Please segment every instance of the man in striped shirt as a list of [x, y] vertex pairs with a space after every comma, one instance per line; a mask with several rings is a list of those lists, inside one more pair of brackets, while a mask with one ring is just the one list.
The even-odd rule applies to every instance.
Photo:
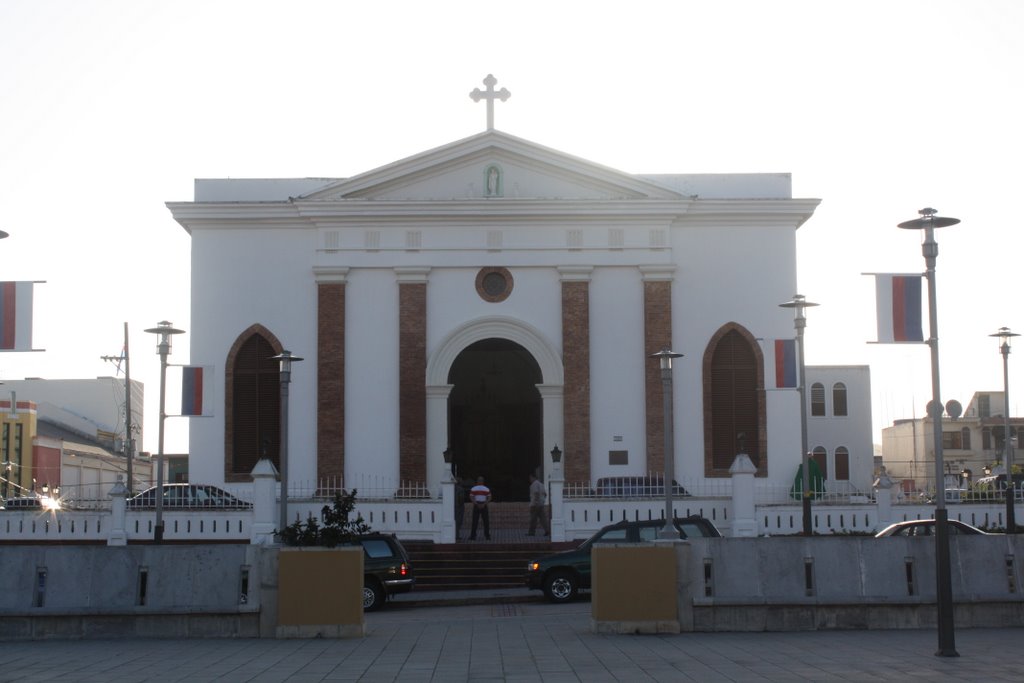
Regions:
[[473, 504], [473, 510], [471, 532], [468, 540], [476, 540], [476, 536], [478, 527], [478, 522], [482, 517], [484, 534], [486, 540], [490, 540], [489, 518], [488, 505], [491, 500], [491, 492], [484, 482], [484, 477], [478, 476], [476, 484], [470, 490], [470, 499]]

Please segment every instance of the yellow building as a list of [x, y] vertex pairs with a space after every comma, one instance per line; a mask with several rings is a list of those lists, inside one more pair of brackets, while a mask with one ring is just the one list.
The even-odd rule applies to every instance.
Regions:
[[0, 443], [0, 494], [3, 498], [16, 497], [25, 494], [33, 489], [33, 444], [37, 431], [37, 408], [35, 403], [28, 401], [18, 401], [13, 397], [8, 400], [0, 400], [0, 418], [2, 418], [2, 437]]

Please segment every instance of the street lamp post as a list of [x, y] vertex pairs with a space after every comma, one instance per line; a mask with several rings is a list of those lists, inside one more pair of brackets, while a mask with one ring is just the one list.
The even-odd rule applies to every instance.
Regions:
[[1004, 462], [1006, 473], [1006, 533], [1016, 533], [1015, 512], [1015, 488], [1012, 475], [1013, 461], [1012, 441], [1010, 431], [1010, 419], [1009, 415], [1010, 407], [1008, 392], [1008, 358], [1010, 351], [1010, 339], [1020, 335], [1012, 332], [1006, 327], [1001, 327], [997, 333], [988, 336], [1000, 338], [1000, 350], [1003, 360], [1004, 400]]
[[161, 358], [158, 436], [157, 471], [157, 486], [155, 498], [156, 512], [156, 518], [154, 530], [154, 540], [157, 544], [162, 542], [164, 529], [162, 516], [163, 510], [164, 459], [164, 425], [166, 417], [165, 402], [165, 394], [167, 359], [171, 349], [170, 337], [175, 334], [180, 334], [185, 331], [173, 327], [171, 322], [165, 320], [158, 323], [158, 327], [146, 329], [145, 332], [159, 335], [157, 351]]
[[283, 533], [288, 524], [287, 506], [288, 490], [288, 428], [289, 406], [289, 387], [291, 379], [291, 366], [293, 362], [301, 362], [303, 358], [295, 356], [288, 350], [284, 350], [278, 355], [271, 358], [280, 362], [280, 443], [279, 458], [280, 488], [279, 533]]
[[664, 346], [660, 351], [649, 356], [659, 360], [663, 393], [664, 451], [664, 473], [663, 482], [665, 494], [665, 526], [659, 533], [659, 538], [666, 539], [679, 539], [680, 535], [674, 524], [673, 498], [674, 466], [673, 388], [672, 360], [684, 355], [673, 352]]
[[929, 207], [919, 210], [920, 218], [900, 223], [898, 227], [904, 229], [923, 230], [922, 254], [925, 260], [929, 311], [929, 343], [931, 356], [932, 399], [930, 403], [930, 410], [933, 423], [933, 445], [935, 457], [936, 506], [935, 515], [936, 579], [938, 646], [937, 656], [959, 656], [955, 648], [950, 559], [948, 513], [945, 502], [942, 432], [942, 408], [940, 388], [935, 264], [939, 252], [934, 236], [934, 229], [951, 226], [959, 223], [960, 219], [936, 216], [937, 211]]
[[804, 332], [806, 325], [805, 309], [809, 307], [816, 307], [817, 303], [808, 302], [803, 295], [795, 294], [792, 300], [778, 305], [782, 307], [795, 309], [795, 327], [798, 351], [798, 370], [799, 374], [798, 389], [800, 404], [802, 462], [802, 518], [803, 534], [810, 537], [813, 533], [812, 520], [809, 457], [805, 371]]

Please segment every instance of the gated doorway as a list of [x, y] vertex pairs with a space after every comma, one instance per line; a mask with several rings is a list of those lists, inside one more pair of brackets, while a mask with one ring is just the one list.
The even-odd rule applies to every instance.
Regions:
[[528, 501], [528, 474], [542, 467], [542, 401], [536, 385], [542, 382], [540, 367], [530, 353], [517, 343], [502, 338], [490, 338], [475, 342], [460, 352], [451, 367], [448, 382], [453, 386], [448, 400], [449, 442], [457, 475], [460, 479], [474, 482], [477, 476], [484, 476], [496, 502]]

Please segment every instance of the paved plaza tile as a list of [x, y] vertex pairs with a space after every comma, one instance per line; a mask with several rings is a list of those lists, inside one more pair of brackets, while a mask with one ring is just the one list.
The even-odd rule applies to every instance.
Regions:
[[564, 605], [533, 603], [428, 607], [394, 605], [366, 617], [366, 636], [360, 639], [255, 640], [251, 639], [155, 640], [136, 639], [71, 641], [0, 642], [0, 682], [116, 683], [153, 681], [302, 682], [339, 681], [391, 682], [531, 681], [592, 683], [607, 681], [696, 681], [702, 683], [924, 681], [1024, 681], [1024, 666], [1019, 657], [1024, 628], [963, 629], [956, 632], [957, 657], [936, 657], [937, 634], [930, 630], [644, 635], [594, 634], [590, 627], [590, 603], [580, 602]]

